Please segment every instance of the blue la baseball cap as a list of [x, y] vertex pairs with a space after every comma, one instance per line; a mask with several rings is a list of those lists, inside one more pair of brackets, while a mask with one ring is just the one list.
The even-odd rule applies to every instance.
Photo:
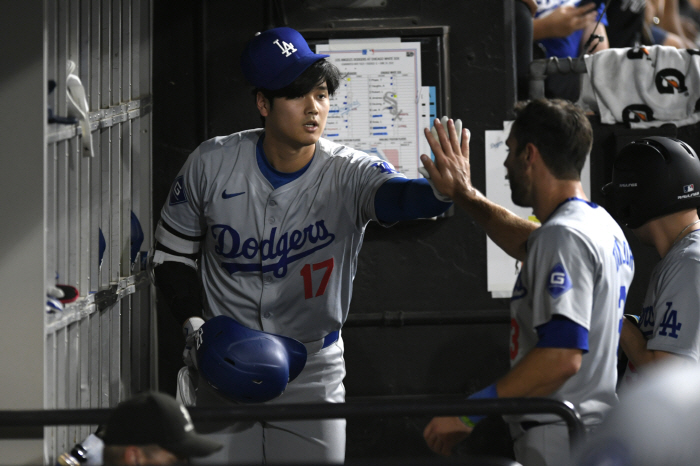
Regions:
[[247, 44], [241, 58], [241, 68], [246, 79], [255, 87], [271, 90], [277, 90], [285, 87], [290, 84], [310, 66], [314, 63], [329, 56], [312, 52], [306, 41], [298, 31], [287, 27], [281, 27], [268, 30], [258, 34], [252, 39]]

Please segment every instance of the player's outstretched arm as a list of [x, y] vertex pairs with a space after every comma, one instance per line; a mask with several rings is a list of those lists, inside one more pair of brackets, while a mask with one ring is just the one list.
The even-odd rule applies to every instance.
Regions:
[[519, 260], [525, 260], [527, 239], [532, 231], [538, 227], [536, 223], [523, 219], [507, 209], [489, 200], [472, 185], [469, 158], [469, 146], [470, 132], [462, 128], [461, 147], [453, 120], [447, 122], [447, 131], [437, 118], [434, 125], [438, 135], [438, 141], [434, 138], [428, 129], [423, 130], [435, 157], [435, 163], [425, 154], [421, 155], [421, 160], [430, 177], [431, 182], [439, 192], [450, 198], [480, 224], [490, 238], [509, 255]]

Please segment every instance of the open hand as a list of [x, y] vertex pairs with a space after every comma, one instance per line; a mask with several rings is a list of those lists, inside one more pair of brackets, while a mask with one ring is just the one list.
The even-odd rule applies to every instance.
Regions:
[[434, 187], [442, 194], [454, 200], [456, 195], [462, 194], [471, 195], [476, 191], [471, 182], [470, 174], [469, 149], [470, 132], [467, 128], [462, 129], [461, 144], [453, 120], [447, 120], [447, 131], [438, 118], [433, 124], [438, 136], [437, 141], [428, 128], [423, 130], [435, 157], [434, 163], [427, 154], [421, 155], [421, 160]]

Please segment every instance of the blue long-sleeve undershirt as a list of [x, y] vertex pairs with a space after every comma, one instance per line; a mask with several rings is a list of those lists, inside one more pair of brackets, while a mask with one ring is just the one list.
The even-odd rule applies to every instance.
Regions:
[[381, 185], [375, 196], [375, 211], [378, 219], [384, 223], [393, 223], [399, 221], [434, 217], [445, 212], [453, 204], [440, 201], [435, 196], [427, 179], [416, 179], [392, 178]]

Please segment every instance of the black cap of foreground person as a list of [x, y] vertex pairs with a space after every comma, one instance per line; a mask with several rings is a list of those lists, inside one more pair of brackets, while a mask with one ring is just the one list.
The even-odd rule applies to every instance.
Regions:
[[106, 446], [113, 445], [149, 445], [154, 444], [182, 458], [207, 456], [221, 449], [222, 445], [196, 433], [189, 414], [186, 408], [171, 396], [156, 392], [144, 392], [128, 400], [119, 403], [106, 424], [103, 439]]

